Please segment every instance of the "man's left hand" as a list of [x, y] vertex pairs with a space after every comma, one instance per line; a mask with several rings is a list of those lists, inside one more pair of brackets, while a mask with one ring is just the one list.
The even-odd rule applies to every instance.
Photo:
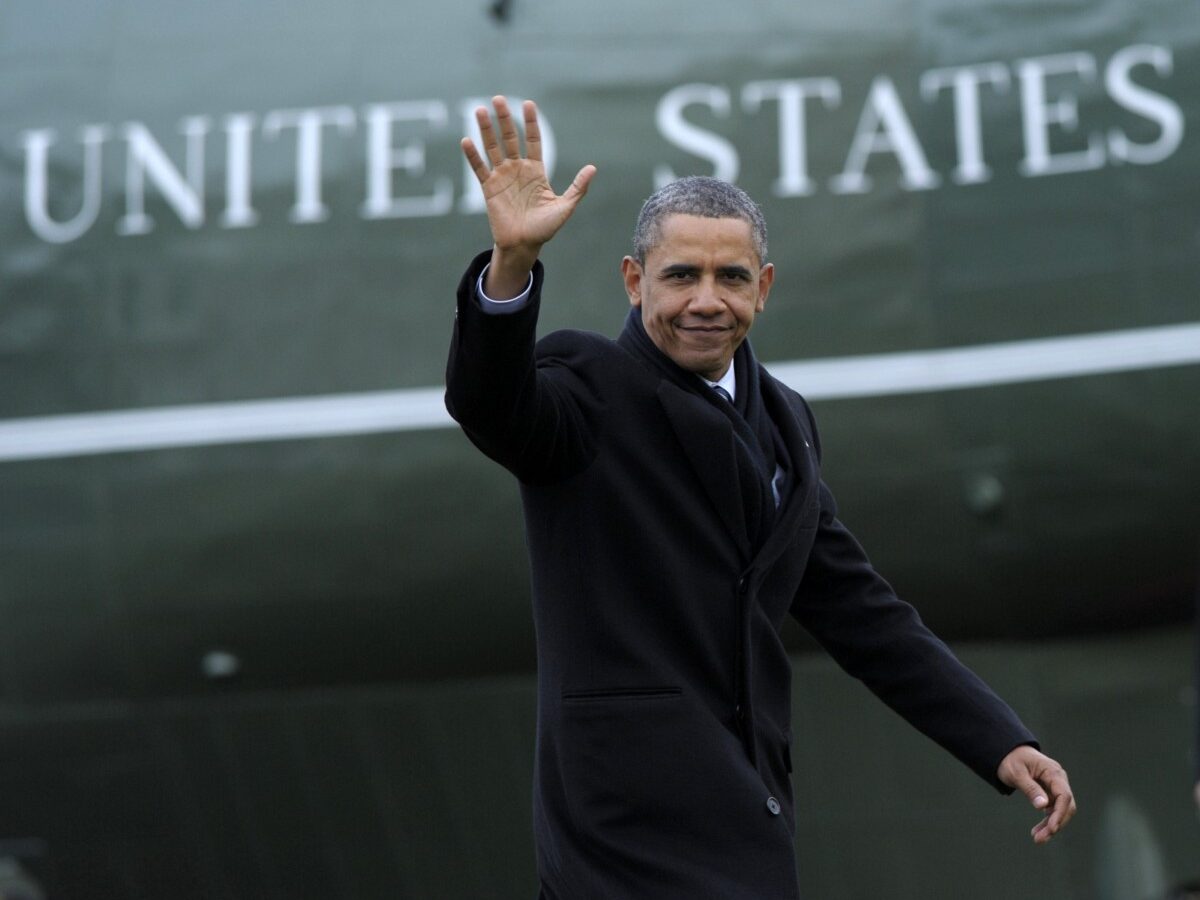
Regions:
[[1022, 745], [1010, 752], [1000, 763], [996, 774], [1001, 782], [1025, 794], [1036, 809], [1047, 811], [1045, 817], [1030, 831], [1036, 844], [1045, 844], [1066, 825], [1076, 812], [1076, 804], [1064, 769], [1055, 761], [1031, 746]]

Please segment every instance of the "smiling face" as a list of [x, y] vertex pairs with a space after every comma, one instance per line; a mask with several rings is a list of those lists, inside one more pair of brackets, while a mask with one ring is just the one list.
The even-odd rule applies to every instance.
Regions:
[[773, 280], [773, 265], [760, 265], [749, 222], [736, 218], [712, 218], [674, 213], [661, 222], [658, 241], [647, 251], [644, 265], [628, 255], [622, 262], [622, 273], [631, 304], [640, 309], [643, 325], [654, 344], [680, 367], [716, 382], [725, 373], [757, 314], [762, 311]]

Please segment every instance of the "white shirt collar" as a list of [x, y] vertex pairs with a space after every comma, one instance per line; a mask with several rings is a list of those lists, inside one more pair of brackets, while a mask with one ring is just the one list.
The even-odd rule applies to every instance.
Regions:
[[736, 399], [736, 382], [735, 369], [732, 360], [726, 372], [719, 381], [714, 382], [702, 377], [702, 380], [711, 387], [720, 387], [728, 393], [731, 399]]

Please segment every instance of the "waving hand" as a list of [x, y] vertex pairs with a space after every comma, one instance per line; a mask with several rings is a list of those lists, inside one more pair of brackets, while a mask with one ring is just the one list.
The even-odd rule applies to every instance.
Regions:
[[542, 142], [535, 103], [527, 100], [523, 106], [527, 155], [521, 156], [520, 139], [512, 113], [505, 98], [499, 95], [492, 100], [500, 130], [498, 137], [486, 106], [475, 110], [487, 163], [470, 137], [462, 138], [461, 147], [482, 188], [494, 244], [492, 262], [485, 285], [486, 294], [498, 300], [513, 296], [522, 290], [542, 245], [554, 236], [570, 216], [585, 194], [596, 169], [591, 165], [584, 166], [561, 196], [555, 194], [547, 178], [542, 159]]

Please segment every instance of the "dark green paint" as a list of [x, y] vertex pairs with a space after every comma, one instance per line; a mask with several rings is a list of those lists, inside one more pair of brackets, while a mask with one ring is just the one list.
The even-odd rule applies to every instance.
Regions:
[[[460, 101], [500, 91], [538, 99], [558, 141], [557, 185], [587, 161], [600, 167], [591, 195], [547, 252], [546, 330], [567, 325], [615, 333], [625, 312], [617, 266], [656, 165], [707, 174], [712, 164], [671, 144], [655, 126], [655, 105], [679, 84], [704, 83], [730, 91], [730, 115], [690, 106], [685, 118], [737, 146], [741, 184], [764, 203], [779, 277], [753, 340], [765, 361], [922, 350], [1200, 321], [1200, 19], [1191, 0], [1040, 5], [1014, 2], [659, 4], [516, 3], [501, 25], [482, 4], [95, 2], [69, 10], [23, 0], [0, 8], [0, 15], [0, 419], [439, 385], [458, 271], [488, 239], [483, 216], [461, 213]], [[530, 897], [527, 790], [533, 656], [516, 487], [454, 430], [443, 430], [0, 463], [0, 758], [5, 766], [0, 838], [48, 840], [35, 866], [60, 897]], [[1130, 769], [1181, 751], [1176, 670], [1131, 699], [1117, 682], [1047, 700], [1047, 686], [1090, 678], [1115, 651], [1153, 667], [1183, 645], [1101, 639], [1041, 654], [1024, 641], [1182, 622], [1189, 612], [1200, 542], [1200, 368], [1195, 365], [986, 388], [817, 403], [829, 483], [878, 566], [946, 637], [1015, 640], [979, 661], [1080, 777], [1084, 806], [1098, 816], [1106, 791], [1127, 783], [1177, 843], [1186, 818], [1163, 781], [1138, 786]], [[801, 658], [798, 693], [806, 756], [852, 758], [854, 768], [799, 787], [813, 813], [802, 831], [811, 896], [975, 896], [1093, 896], [1097, 819], [1084, 819], [1059, 855], [1027, 855], [1013, 800], [1003, 808], [900, 728], [881, 721], [871, 742], [895, 746], [892, 778], [858, 756], [857, 730], [823, 710], [825, 662]], [[1169, 47], [1171, 75], [1137, 67], [1133, 80], [1176, 104], [1186, 124], [1179, 148], [1152, 166], [1108, 161], [1096, 171], [1025, 178], [1016, 62], [1074, 51], [1104, 67], [1122, 47]], [[358, 116], [353, 134], [323, 131], [324, 222], [294, 225], [296, 130], [252, 138], [254, 228], [223, 228], [226, 115], [346, 105]], [[125, 207], [123, 122], [142, 122], [180, 168], [186, 144], [176, 127], [185, 116], [207, 114], [205, 222], [193, 230], [148, 186], [149, 234], [117, 235]], [[395, 176], [396, 195], [419, 195], [450, 178], [455, 209], [443, 217], [366, 220], [366, 104], [423, 100], [445, 105], [447, 124], [397, 126], [396, 142], [423, 142], [425, 174]], [[894, 155], [875, 155], [867, 194], [833, 194], [873, 78], [891, 78], [940, 187], [906, 191]], [[100, 216], [78, 240], [49, 244], [25, 220], [23, 134], [53, 127], [51, 214], [68, 220], [82, 204], [80, 127], [107, 124]], [[777, 103], [749, 113], [738, 97], [753, 80], [834, 77], [843, 95], [836, 110], [809, 100], [808, 160], [814, 195], [778, 198]], [[1013, 80], [1007, 92], [981, 90], [987, 183], [957, 185], [951, 95], [921, 99], [920, 75], [936, 67], [1001, 62]], [[1150, 144], [1160, 131], [1091, 83], [1065, 76], [1049, 84], [1075, 94], [1084, 129]], [[213, 648], [235, 652], [243, 669], [228, 685], [206, 679], [200, 661]], [[1137, 745], [1093, 733], [1125, 713], [1139, 718]], [[1056, 151], [1081, 149], [1084, 133], [1053, 129]], [[1183, 876], [1185, 850], [1169, 845], [1170, 872]], [[854, 689], [829, 678], [829, 697]]]

